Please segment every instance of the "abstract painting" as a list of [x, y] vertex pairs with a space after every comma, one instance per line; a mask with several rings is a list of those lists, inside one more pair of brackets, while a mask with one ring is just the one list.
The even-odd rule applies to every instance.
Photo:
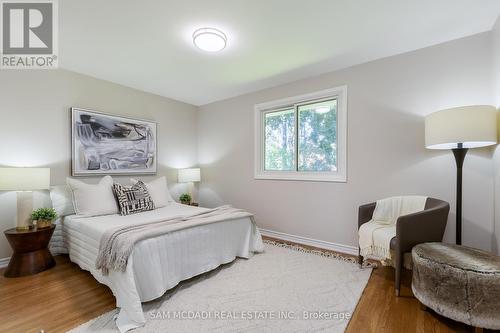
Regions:
[[111, 115], [79, 108], [72, 108], [72, 176], [141, 174], [156, 174], [157, 166], [157, 124], [154, 122]]

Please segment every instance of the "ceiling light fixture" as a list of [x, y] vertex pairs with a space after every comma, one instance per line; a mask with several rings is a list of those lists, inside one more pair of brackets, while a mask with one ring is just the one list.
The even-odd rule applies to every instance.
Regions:
[[221, 31], [217, 29], [213, 28], [201, 28], [196, 30], [193, 34], [193, 42], [195, 46], [202, 50], [209, 52], [218, 52], [222, 50], [226, 47], [227, 42], [227, 38], [225, 34]]
[[326, 106], [320, 106], [315, 109], [316, 114], [317, 113], [324, 114], [324, 113], [328, 113], [330, 111], [330, 107]]

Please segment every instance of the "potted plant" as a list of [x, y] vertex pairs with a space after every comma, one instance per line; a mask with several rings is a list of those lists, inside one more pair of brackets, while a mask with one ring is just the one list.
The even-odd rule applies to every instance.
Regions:
[[186, 193], [182, 194], [179, 198], [180, 202], [183, 204], [190, 205], [191, 203], [191, 199], [192, 199], [190, 195]]
[[57, 218], [57, 214], [55, 210], [52, 208], [40, 208], [33, 211], [31, 216], [33, 221], [36, 221], [36, 226], [41, 229], [46, 228], [51, 226], [53, 221]]

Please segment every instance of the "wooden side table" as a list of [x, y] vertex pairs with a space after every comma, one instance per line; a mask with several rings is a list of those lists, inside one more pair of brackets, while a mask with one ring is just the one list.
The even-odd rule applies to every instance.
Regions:
[[49, 242], [55, 229], [55, 225], [51, 225], [50, 227], [41, 229], [33, 228], [35, 229], [19, 231], [14, 228], [6, 230], [4, 233], [14, 251], [4, 275], [6, 277], [18, 277], [35, 274], [44, 271], [56, 265], [55, 261], [48, 249]]

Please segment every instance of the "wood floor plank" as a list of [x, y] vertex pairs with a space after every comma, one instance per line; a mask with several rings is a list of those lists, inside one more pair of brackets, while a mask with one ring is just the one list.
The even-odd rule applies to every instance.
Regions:
[[115, 308], [115, 300], [110, 290], [105, 286], [98, 283], [89, 273], [79, 269], [76, 265], [70, 262], [67, 256], [55, 256], [57, 264], [53, 269], [32, 276], [19, 278], [3, 278], [3, 270], [0, 279], [0, 312], [2, 319], [0, 323], [0, 332], [11, 332], [18, 333], [31, 332], [38, 333], [43, 329], [46, 333], [53, 332], [64, 332], [85, 322], [103, 313]]
[[[0, 332], [39, 333], [42, 329], [47, 333], [64, 332], [115, 308], [115, 300], [109, 288], [98, 283], [89, 273], [82, 270], [76, 265], [70, 262], [68, 256], [56, 256], [57, 264], [54, 268], [36, 275], [22, 278], [5, 278], [1, 269], [0, 284]], [[429, 310], [425, 311], [420, 309], [419, 303], [412, 295], [410, 287], [411, 277], [410, 272], [405, 271], [403, 275], [402, 297], [394, 297], [394, 269], [385, 267], [381, 267], [374, 270], [364, 291], [346, 331], [350, 333], [366, 332], [397, 333], [428, 333], [473, 332], [472, 327], [443, 318]]]

